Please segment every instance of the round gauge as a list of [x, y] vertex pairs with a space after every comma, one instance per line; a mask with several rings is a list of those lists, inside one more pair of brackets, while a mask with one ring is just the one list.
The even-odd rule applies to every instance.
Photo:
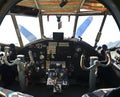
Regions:
[[57, 63], [56, 62], [56, 66], [58, 67], [62, 64]]
[[41, 64], [41, 69], [44, 69], [45, 68], [44, 64]]
[[39, 56], [40, 60], [42, 60], [46, 57], [42, 54]]
[[62, 64], [62, 68], [66, 68], [65, 64]]
[[40, 49], [42, 49], [42, 43], [38, 43], [40, 44], [36, 44], [36, 47]]
[[78, 46], [76, 49], [76, 52], [80, 52], [81, 50], [80, 46], [79, 48]]

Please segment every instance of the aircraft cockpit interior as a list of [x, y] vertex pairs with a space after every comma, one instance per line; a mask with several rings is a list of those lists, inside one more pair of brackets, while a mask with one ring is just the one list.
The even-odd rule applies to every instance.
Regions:
[[[119, 39], [119, 34], [115, 37], [113, 33], [110, 37], [110, 33], [105, 32], [106, 37], [102, 37], [102, 35], [105, 30], [105, 26], [108, 24], [113, 24], [109, 22], [105, 23], [110, 18], [114, 19], [115, 18], [114, 22], [118, 25], [116, 33], [120, 27], [120, 22], [118, 21], [120, 18], [120, 9], [114, 6], [120, 7], [116, 4], [117, 0], [15, 0], [0, 0], [0, 27], [1, 31], [4, 31], [8, 33], [3, 27], [3, 24], [7, 25], [8, 23], [7, 17], [13, 23], [6, 28], [14, 28], [13, 31], [17, 38], [15, 42], [11, 29], [11, 34], [5, 35], [0, 36], [5, 36], [4, 40], [8, 40], [3, 43], [0, 39], [0, 97], [119, 97], [120, 95], [120, 48], [119, 41], [113, 44], [111, 39], [115, 40]], [[106, 31], [113, 32], [109, 30], [113, 27], [115, 29], [113, 25], [108, 28], [108, 26]], [[21, 24], [22, 22], [26, 22], [28, 17], [30, 21], [25, 24]], [[30, 29], [35, 29], [29, 32], [27, 29], [28, 24]], [[107, 40], [101, 42], [100, 38]], [[94, 34], [91, 29], [96, 29]], [[91, 44], [91, 40], [95, 40], [93, 44]], [[96, 24], [94, 21], [96, 17], [97, 19]], [[85, 32], [88, 28], [89, 33]], [[38, 32], [39, 34], [34, 33], [34, 31]], [[6, 18], [7, 22], [3, 22]], [[109, 40], [109, 44], [105, 43]], [[23, 19], [20, 19], [22, 15]], [[48, 23], [52, 21], [52, 24]], [[63, 23], [67, 21], [67, 24]], [[87, 27], [91, 25], [91, 28]], [[92, 33], [90, 35], [90, 29]], [[98, 19], [99, 15], [101, 17]], [[72, 24], [69, 28], [68, 26]], [[11, 40], [13, 39], [13, 41], [8, 41]], [[86, 37], [86, 33], [88, 36]]]

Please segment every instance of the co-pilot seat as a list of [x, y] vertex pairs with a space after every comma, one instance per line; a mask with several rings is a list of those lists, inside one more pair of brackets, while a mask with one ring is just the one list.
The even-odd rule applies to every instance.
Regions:
[[94, 91], [90, 93], [85, 93], [87, 94], [82, 95], [82, 97], [120, 97], [120, 87], [116, 87], [118, 88], [111, 88], [99, 89]]

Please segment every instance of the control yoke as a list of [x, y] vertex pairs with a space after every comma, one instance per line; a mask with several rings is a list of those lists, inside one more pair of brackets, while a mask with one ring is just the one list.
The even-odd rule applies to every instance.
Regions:
[[17, 55], [17, 57], [14, 61], [10, 62], [8, 62], [8, 57], [7, 59], [9, 50], [10, 47], [6, 46], [5, 49], [5, 55], [3, 59], [4, 59], [5, 64], [11, 66], [21, 64], [25, 64], [20, 60], [23, 59], [24, 55]]
[[18, 75], [21, 89], [24, 91], [26, 86], [25, 79], [25, 70], [24, 65], [26, 64], [24, 59], [24, 55], [17, 55], [17, 58], [14, 60], [9, 62], [7, 56], [8, 58], [9, 50], [10, 49], [7, 45], [5, 48], [5, 54], [3, 60], [5, 64], [10, 66], [17, 65]]
[[[85, 59], [85, 55], [83, 53], [81, 56], [80, 63], [80, 67], [84, 70], [89, 70], [95, 68], [99, 66], [106, 67], [110, 65], [111, 63], [111, 56], [109, 51], [107, 51], [105, 52], [106, 56], [105, 60], [101, 61], [99, 61], [97, 56], [94, 56], [93, 58], [93, 56], [89, 59], [92, 60], [94, 59], [94, 63], [93, 61], [94, 64], [90, 66], [89, 67], [85, 66], [85, 61], [84, 63]], [[105, 63], [106, 63], [106, 64], [105, 65]]]
[[95, 89], [96, 85], [96, 81], [97, 73], [98, 69], [97, 68], [98, 66], [105, 67], [109, 66], [111, 63], [111, 56], [109, 51], [105, 51], [105, 57], [106, 55], [105, 60], [101, 61], [99, 61], [97, 56], [91, 56], [90, 59], [90, 66], [86, 67], [88, 66], [85, 66], [85, 55], [82, 54], [81, 56], [80, 65], [83, 70], [89, 70], [90, 71], [89, 76], [89, 91], [93, 91]]
[[[24, 55], [17, 55], [17, 58], [14, 60], [10, 62], [8, 62], [8, 57], [7, 59], [8, 56], [10, 47], [6, 46], [5, 49], [5, 54], [3, 59], [6, 65], [13, 66], [14, 65], [25, 64], [24, 59]], [[30, 63], [28, 64], [32, 64], [31, 65], [35, 63], [34, 60], [33, 56], [32, 55], [32, 51], [30, 51], [28, 52], [30, 59]]]

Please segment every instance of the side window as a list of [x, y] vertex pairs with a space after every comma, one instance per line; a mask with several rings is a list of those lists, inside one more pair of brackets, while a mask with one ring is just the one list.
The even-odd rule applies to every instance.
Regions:
[[[114, 19], [111, 15], [108, 15], [106, 19], [105, 23], [102, 29], [101, 34], [100, 41], [99, 39], [98, 45], [105, 44], [109, 44], [110, 42], [114, 42], [120, 40], [120, 32], [116, 23]], [[86, 29], [82, 35], [83, 36], [81, 36], [83, 40], [87, 42], [93, 46], [94, 46], [95, 40], [98, 33], [100, 29], [103, 18], [103, 16], [92, 16], [93, 18], [92, 22], [90, 24]], [[78, 23], [77, 28], [86, 20], [87, 16], [85, 18], [85, 16], [80, 18], [79, 19]]]
[[0, 43], [5, 43], [6, 44], [13, 43], [18, 46], [19, 46], [18, 38], [17, 37], [13, 23], [10, 15], [6, 15], [1, 25], [0, 26], [0, 34], [1, 32], [0, 37]]
[[28, 43], [37, 39], [40, 39], [41, 38], [41, 34], [40, 30], [38, 17], [34, 17], [24, 16], [16, 16], [17, 21], [20, 31], [23, 42], [24, 46], [25, 45]]

